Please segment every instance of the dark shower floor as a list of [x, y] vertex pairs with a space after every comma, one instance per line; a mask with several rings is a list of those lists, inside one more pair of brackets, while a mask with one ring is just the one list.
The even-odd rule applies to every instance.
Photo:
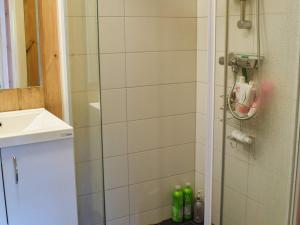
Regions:
[[171, 220], [166, 220], [168, 221], [164, 221], [158, 224], [155, 225], [200, 225], [198, 224], [197, 224], [192, 221], [188, 221], [180, 223], [171, 222], [173, 221]]

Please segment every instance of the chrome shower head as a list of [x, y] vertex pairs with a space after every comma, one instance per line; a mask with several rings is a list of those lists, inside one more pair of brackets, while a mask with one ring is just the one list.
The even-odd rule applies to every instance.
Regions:
[[240, 0], [240, 19], [237, 24], [237, 25], [239, 29], [251, 29], [252, 27], [252, 22], [248, 20], [245, 19], [246, 11], [246, 4], [247, 0]]

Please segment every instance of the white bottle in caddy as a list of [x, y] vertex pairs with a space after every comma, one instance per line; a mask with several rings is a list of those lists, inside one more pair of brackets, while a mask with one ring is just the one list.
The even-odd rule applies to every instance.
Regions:
[[245, 80], [245, 78], [244, 76], [240, 76], [235, 88], [236, 98], [235, 109], [236, 113], [237, 113], [242, 116], [247, 116], [255, 100], [256, 96], [256, 89], [253, 81], [250, 81], [248, 84]]

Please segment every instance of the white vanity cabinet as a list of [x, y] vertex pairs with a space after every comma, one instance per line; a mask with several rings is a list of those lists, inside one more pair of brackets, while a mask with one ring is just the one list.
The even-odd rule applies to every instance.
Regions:
[[53, 141], [6, 148], [1, 149], [3, 175], [7, 214], [9, 225], [77, 225], [76, 195], [75, 184], [74, 163], [72, 145], [72, 139], [65, 139], [63, 140]]
[[3, 185], [2, 173], [1, 172], [1, 166], [0, 169], [0, 225], [7, 225], [6, 211], [5, 200]]
[[1, 149], [4, 186], [5, 192], [7, 213], [9, 225], [75, 225], [77, 222], [76, 198], [74, 172], [72, 144], [72, 139], [63, 140], [40, 143], [14, 147], [5, 148]]
[[[78, 225], [75, 174], [75, 170], [72, 128], [45, 110], [40, 109], [13, 113], [0, 113], [0, 120], [2, 127], [0, 127], [0, 151], [1, 155], [0, 180], [0, 225]], [[25, 120], [21, 120], [24, 116]]]

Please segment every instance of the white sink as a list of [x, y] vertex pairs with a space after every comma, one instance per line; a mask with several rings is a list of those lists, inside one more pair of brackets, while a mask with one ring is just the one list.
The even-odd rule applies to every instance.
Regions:
[[31, 110], [25, 110], [9, 112], [0, 113], [0, 148], [19, 145], [29, 144], [41, 142], [54, 140], [58, 139], [69, 138], [73, 136], [73, 129], [67, 124], [46, 110], [44, 109], [35, 109]]

